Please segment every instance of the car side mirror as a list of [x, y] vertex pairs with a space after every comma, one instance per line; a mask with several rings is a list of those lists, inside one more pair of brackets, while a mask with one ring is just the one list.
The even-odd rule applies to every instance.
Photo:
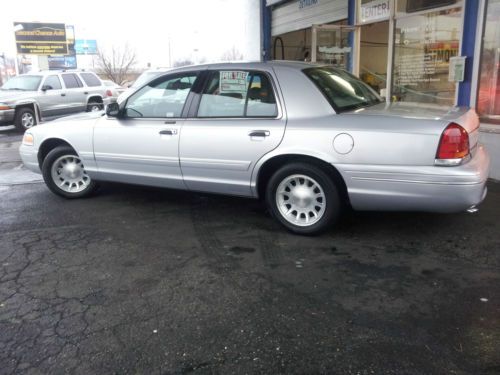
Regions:
[[120, 107], [118, 103], [114, 102], [112, 102], [106, 106], [106, 115], [110, 117], [118, 117], [120, 111]]
[[48, 85], [43, 85], [41, 89], [41, 90], [45, 92], [45, 91], [50, 90], [54, 89], [53, 88], [52, 86]]

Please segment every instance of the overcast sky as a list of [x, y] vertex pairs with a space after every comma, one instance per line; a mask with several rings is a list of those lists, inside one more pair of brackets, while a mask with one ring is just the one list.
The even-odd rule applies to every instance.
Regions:
[[127, 43], [136, 51], [139, 57], [139, 67], [144, 66], [149, 62], [154, 66], [168, 66], [168, 41], [170, 37], [172, 61], [183, 59], [200, 60], [203, 56], [210, 61], [219, 60], [224, 52], [235, 46], [247, 60], [259, 60], [259, 0], [143, 0], [132, 2], [125, 1], [85, 0], [23, 0], [4, 3], [0, 15], [0, 54], [13, 55], [15, 50], [13, 22], [53, 22], [75, 25], [75, 39], [96, 39], [99, 47], [107, 49], [114, 45], [119, 47]]

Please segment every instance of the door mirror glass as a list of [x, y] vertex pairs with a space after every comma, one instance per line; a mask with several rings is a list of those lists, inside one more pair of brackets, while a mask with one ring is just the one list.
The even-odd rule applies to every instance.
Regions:
[[106, 106], [106, 115], [109, 117], [118, 117], [120, 110], [119, 104], [115, 102], [112, 102]]

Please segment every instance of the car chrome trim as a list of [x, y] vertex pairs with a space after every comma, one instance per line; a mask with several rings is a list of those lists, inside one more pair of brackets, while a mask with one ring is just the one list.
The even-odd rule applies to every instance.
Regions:
[[159, 157], [134, 155], [124, 154], [117, 154], [99, 153], [95, 153], [95, 158], [101, 162], [107, 161], [114, 162], [125, 162], [129, 163], [131, 162], [139, 164], [169, 164], [177, 166], [179, 165], [179, 160], [175, 157]]
[[435, 159], [434, 165], [439, 166], [443, 166], [447, 167], [451, 166], [455, 166], [463, 164], [469, 160], [470, 160], [470, 154], [467, 155], [467, 156], [463, 158], [449, 159]]
[[426, 184], [449, 185], [475, 185], [484, 183], [484, 181], [472, 182], [453, 182], [445, 181], [441, 182], [433, 181], [411, 180], [396, 179], [388, 178], [381, 178], [359, 177], [352, 177], [353, 180], [364, 180], [377, 181], [386, 182], [399, 183], [422, 184]]
[[251, 165], [251, 161], [224, 160], [216, 159], [187, 158], [181, 158], [180, 162], [182, 167], [185, 168], [189, 167], [190, 168], [225, 169], [230, 170], [247, 171]]

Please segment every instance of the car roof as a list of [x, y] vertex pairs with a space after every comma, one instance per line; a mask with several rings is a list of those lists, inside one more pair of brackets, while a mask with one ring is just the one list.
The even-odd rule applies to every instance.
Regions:
[[95, 74], [94, 72], [86, 70], [72, 69], [57, 69], [52, 70], [47, 70], [33, 71], [26, 73], [18, 75], [20, 76], [35, 75], [39, 75], [44, 76], [53, 74], [70, 73], [90, 73]]
[[270, 61], [263, 62], [259, 61], [242, 61], [226, 62], [210, 63], [195, 65], [191, 65], [182, 67], [174, 68], [168, 72], [173, 72], [189, 70], [194, 70], [202, 68], [209, 69], [232, 69], [236, 68], [257, 69], [270, 68], [275, 66], [280, 67], [285, 67], [294, 69], [298, 70], [302, 70], [307, 68], [316, 67], [320, 65], [312, 63], [299, 61], [281, 60], [274, 60]]

